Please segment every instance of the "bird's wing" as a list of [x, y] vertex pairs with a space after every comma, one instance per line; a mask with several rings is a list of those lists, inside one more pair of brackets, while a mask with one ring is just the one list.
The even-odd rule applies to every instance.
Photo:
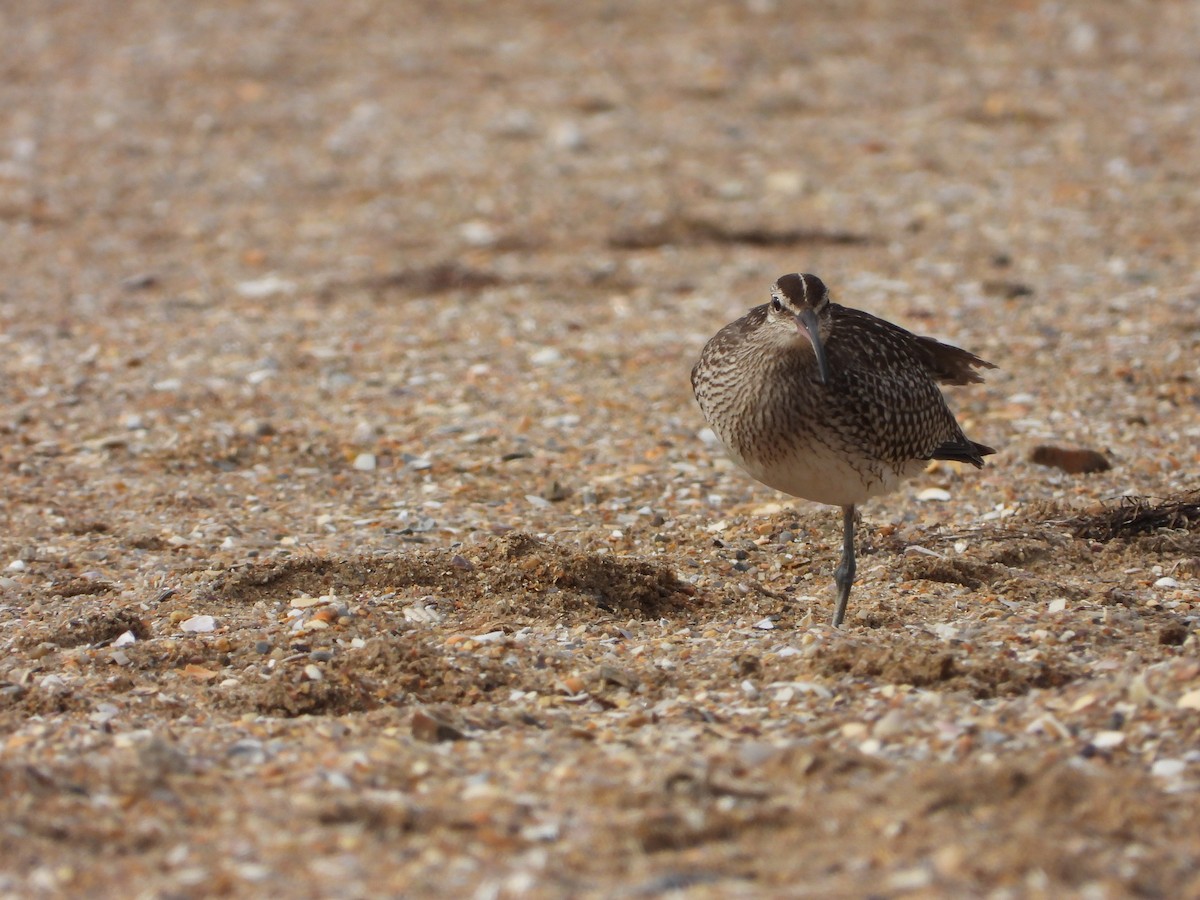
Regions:
[[983, 382], [983, 376], [974, 370], [978, 368], [992, 369], [995, 365], [967, 351], [932, 338], [916, 335], [898, 326], [863, 311], [831, 304], [834, 314], [834, 328], [836, 333], [838, 319], [845, 319], [848, 326], [871, 344], [863, 350], [889, 356], [899, 354], [910, 356], [937, 382], [950, 385], [961, 385]]

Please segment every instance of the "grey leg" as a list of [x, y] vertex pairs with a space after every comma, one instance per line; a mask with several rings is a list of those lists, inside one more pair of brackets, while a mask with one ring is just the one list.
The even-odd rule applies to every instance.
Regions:
[[838, 590], [836, 607], [832, 623], [834, 627], [840, 626], [843, 622], [852, 585], [855, 579], [856, 569], [854, 538], [855, 505], [843, 506], [843, 554], [839, 565], [835, 571], [835, 583]]

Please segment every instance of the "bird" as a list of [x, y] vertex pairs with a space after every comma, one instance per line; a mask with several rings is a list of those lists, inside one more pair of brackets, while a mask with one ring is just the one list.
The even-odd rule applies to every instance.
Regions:
[[794, 497], [840, 507], [843, 514], [842, 557], [833, 577], [837, 591], [832, 626], [842, 625], [856, 572], [854, 540], [856, 509], [868, 499], [892, 492], [934, 460], [950, 460], [983, 468], [983, 458], [997, 451], [967, 438], [938, 386], [982, 383], [978, 370], [997, 367], [966, 350], [912, 332], [866, 312], [834, 303], [825, 284], [814, 274], [791, 273], [773, 283], [769, 301], [719, 330], [705, 345], [691, 373], [691, 383], [702, 414], [732, 460], [757, 481]]

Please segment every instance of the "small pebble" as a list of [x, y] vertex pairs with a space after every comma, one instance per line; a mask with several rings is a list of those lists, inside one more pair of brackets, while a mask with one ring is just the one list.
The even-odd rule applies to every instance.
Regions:
[[180, 630], [191, 633], [206, 633], [215, 631], [216, 627], [216, 618], [210, 615], [195, 615], [179, 623]]
[[509, 108], [495, 121], [491, 124], [490, 129], [497, 136], [508, 138], [528, 138], [537, 134], [538, 130], [537, 120], [532, 112], [526, 109], [514, 108]]
[[875, 738], [882, 740], [905, 733], [910, 727], [908, 715], [902, 710], [898, 708], [892, 708], [873, 725], [872, 732]]
[[359, 421], [355, 426], [352, 433], [352, 441], [357, 444], [366, 445], [374, 441], [376, 437], [376, 429], [369, 422], [363, 421]]
[[1195, 689], [1182, 694], [1177, 701], [1176, 706], [1181, 709], [1200, 710], [1200, 689]]
[[917, 892], [929, 887], [933, 879], [933, 873], [923, 865], [911, 868], [897, 871], [889, 875], [887, 881], [887, 887], [891, 890], [897, 892]]
[[27, 652], [27, 656], [31, 659], [41, 659], [50, 654], [58, 650], [58, 645], [52, 642], [43, 641], [38, 644]]
[[407, 621], [425, 624], [439, 624], [444, 618], [443, 614], [434, 606], [426, 604], [425, 598], [404, 608], [403, 617]]
[[245, 738], [235, 742], [226, 751], [226, 755], [239, 761], [251, 765], [260, 765], [266, 762], [269, 756], [262, 741], [252, 738]]
[[331, 599], [329, 596], [316, 597], [306, 594], [300, 596], [292, 599], [289, 604], [292, 609], [303, 609], [325, 604]]
[[1118, 731], [1106, 730], [1097, 732], [1093, 737], [1090, 743], [1097, 749], [1111, 749], [1123, 744], [1126, 738], [1125, 733]]
[[486, 222], [479, 220], [473, 220], [463, 223], [459, 228], [459, 235], [467, 244], [477, 247], [491, 246], [497, 242], [498, 236], [494, 228]]
[[410, 727], [413, 737], [419, 740], [431, 743], [462, 740], [466, 737], [464, 733], [449, 723], [435, 717], [424, 710], [418, 709], [413, 714]]
[[763, 181], [768, 192], [790, 196], [795, 196], [803, 190], [808, 179], [805, 173], [797, 170], [776, 170], [767, 174]]
[[923, 502], [943, 502], [948, 501], [952, 498], [950, 492], [941, 488], [931, 487], [933, 488], [927, 488], [919, 492], [916, 496], [917, 500]]
[[109, 722], [116, 717], [120, 713], [120, 709], [112, 703], [100, 703], [94, 711], [90, 714], [89, 719], [96, 724], [103, 725]]
[[855, 739], [865, 736], [868, 730], [866, 723], [855, 721], [845, 723], [841, 727], [841, 733], [845, 738]]
[[905, 555], [923, 555], [938, 559], [943, 559], [942, 554], [928, 548], [914, 544], [909, 544], [904, 549]]
[[253, 299], [264, 298], [277, 295], [294, 293], [297, 288], [296, 284], [273, 274], [261, 278], [240, 282], [235, 285], [236, 292], [244, 298]]
[[1183, 759], [1161, 759], [1154, 762], [1151, 768], [1151, 774], [1158, 777], [1169, 778], [1175, 778], [1183, 774], [1188, 764]]
[[310, 663], [305, 666], [303, 671], [306, 677], [310, 680], [315, 682], [322, 681], [324, 676], [322, 671], [317, 665]]
[[375, 454], [371, 453], [360, 453], [354, 458], [353, 467], [359, 471], [374, 471], [377, 466], [377, 459]]
[[572, 121], [564, 121], [557, 124], [551, 129], [550, 138], [552, 144], [558, 149], [577, 152], [586, 148], [587, 142], [583, 132], [579, 125]]

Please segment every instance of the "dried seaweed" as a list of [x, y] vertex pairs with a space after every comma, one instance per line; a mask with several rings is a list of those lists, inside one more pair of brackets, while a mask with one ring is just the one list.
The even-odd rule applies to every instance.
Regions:
[[1200, 490], [1194, 490], [1169, 498], [1154, 498], [1141, 496], [1123, 497], [1117, 505], [1105, 508], [1101, 513], [1076, 516], [1066, 522], [1076, 537], [1104, 542], [1116, 539], [1151, 533], [1163, 528], [1200, 531]]

